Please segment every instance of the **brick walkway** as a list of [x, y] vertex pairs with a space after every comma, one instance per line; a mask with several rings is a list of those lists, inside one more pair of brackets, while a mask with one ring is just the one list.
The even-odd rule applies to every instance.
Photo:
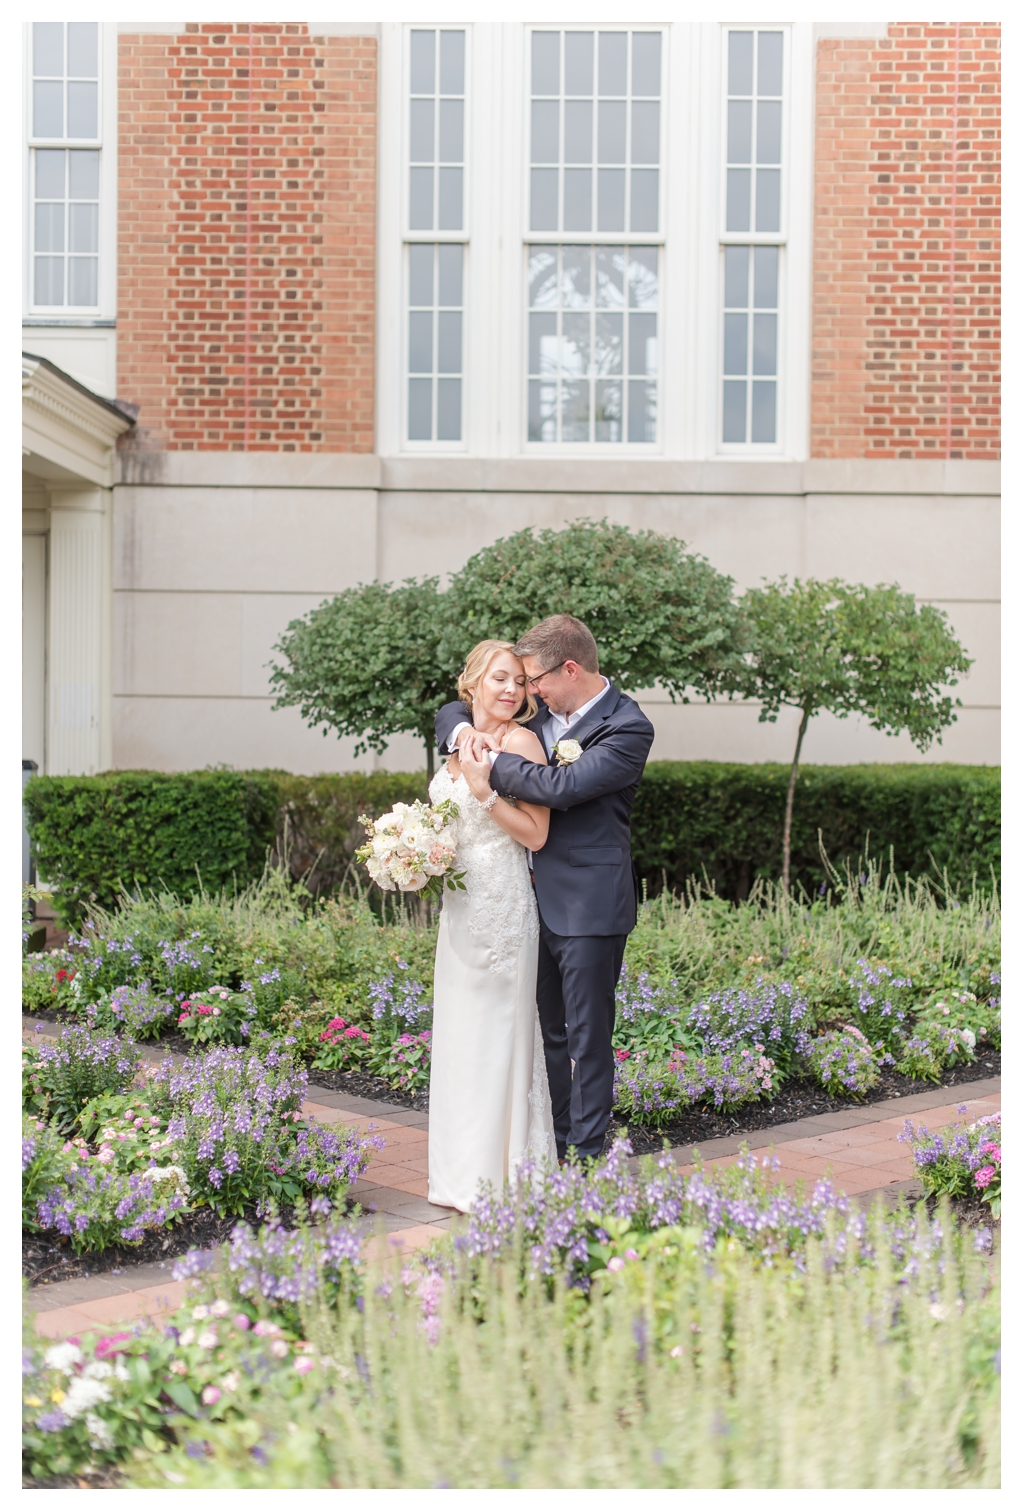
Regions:
[[[758, 1150], [774, 1149], [781, 1165], [773, 1178], [788, 1183], [830, 1175], [840, 1189], [867, 1201], [879, 1193], [919, 1193], [906, 1147], [896, 1141], [906, 1115], [934, 1129], [954, 1119], [959, 1104], [946, 1087], [867, 1107], [846, 1109], [750, 1133], [707, 1141], [697, 1146], [705, 1168], [732, 1164], [743, 1142]], [[352, 1189], [352, 1195], [372, 1214], [367, 1224], [377, 1233], [372, 1242], [419, 1248], [465, 1220], [457, 1213], [427, 1201], [428, 1115], [334, 1092], [313, 1085], [303, 1111], [325, 1125], [340, 1122], [384, 1136], [385, 1148], [374, 1152], [364, 1177]], [[40, 1334], [54, 1339], [174, 1310], [183, 1300], [186, 1284], [170, 1279], [174, 1260], [30, 1289], [24, 1304], [35, 1313]], [[971, 1120], [1000, 1109], [1000, 1080], [969, 1083], [962, 1089]], [[693, 1145], [671, 1151], [682, 1170], [692, 1170]]]

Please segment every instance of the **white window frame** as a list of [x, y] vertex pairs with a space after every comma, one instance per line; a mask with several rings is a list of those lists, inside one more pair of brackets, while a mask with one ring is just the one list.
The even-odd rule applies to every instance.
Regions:
[[[666, 249], [666, 183], [670, 172], [668, 120], [670, 91], [670, 51], [672, 27], [668, 24], [597, 21], [528, 25], [523, 28], [521, 119], [521, 251], [519, 281], [519, 306], [521, 313], [519, 348], [520, 429], [518, 454], [530, 457], [567, 458], [655, 458], [664, 454], [665, 421], [663, 376]], [[596, 33], [614, 30], [660, 32], [662, 38], [658, 181], [658, 232], [542, 232], [530, 230], [531, 133], [531, 36], [534, 31], [592, 30]], [[528, 365], [529, 307], [527, 279], [529, 247], [533, 245], [566, 246], [653, 246], [658, 248], [658, 308], [657, 439], [653, 442], [573, 442], [538, 442], [528, 440]], [[594, 206], [596, 202], [596, 154], [594, 158]], [[623, 389], [630, 376], [622, 372]], [[622, 312], [628, 316], [627, 304]]]
[[[98, 114], [99, 136], [91, 140], [78, 140], [39, 138], [32, 136], [32, 22], [23, 25], [23, 284], [23, 317], [40, 326], [92, 326], [113, 324], [116, 318], [117, 188], [117, 23], [99, 22]], [[90, 306], [44, 306], [34, 302], [34, 190], [32, 156], [37, 147], [100, 151], [98, 267], [98, 304]]]

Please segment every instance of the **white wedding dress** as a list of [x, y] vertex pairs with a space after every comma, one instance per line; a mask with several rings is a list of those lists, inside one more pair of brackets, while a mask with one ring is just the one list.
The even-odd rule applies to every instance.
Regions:
[[498, 1192], [526, 1154], [556, 1163], [556, 1150], [541, 1032], [535, 1003], [539, 926], [525, 849], [508, 835], [473, 796], [463, 776], [454, 780], [444, 765], [429, 784], [432, 803], [454, 799], [460, 812], [454, 826], [458, 871], [464, 871], [465, 891], [444, 891], [436, 956], [429, 1115], [429, 1201], [467, 1212], [482, 1182], [490, 1182]]

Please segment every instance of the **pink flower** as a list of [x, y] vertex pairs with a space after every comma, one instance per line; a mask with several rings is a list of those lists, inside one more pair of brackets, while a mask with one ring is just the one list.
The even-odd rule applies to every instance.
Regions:
[[95, 1349], [95, 1355], [98, 1360], [124, 1351], [119, 1346], [122, 1342], [130, 1341], [133, 1335], [128, 1332], [119, 1332], [100, 1339], [97, 1343]]
[[615, 1057], [619, 1062], [627, 1060], [630, 1056], [630, 1051], [623, 1049], [615, 1050]]
[[999, 1145], [989, 1142], [980, 1146], [980, 1152], [986, 1154], [990, 1155], [994, 1163], [1000, 1164], [1001, 1152]]
[[221, 1397], [222, 1391], [216, 1386], [211, 1384], [206, 1386], [202, 1392], [202, 1402], [207, 1405], [214, 1405]]
[[304, 1375], [311, 1371], [314, 1367], [314, 1360], [307, 1356], [300, 1356], [294, 1360], [294, 1368], [297, 1373]]
[[988, 1165], [976, 1171], [974, 1177], [975, 1186], [979, 1189], [983, 1189], [987, 1187], [996, 1174], [994, 1166]]
[[246, 1314], [240, 1313], [234, 1316], [233, 1320], [236, 1328], [243, 1331], [247, 1331], [251, 1325], [250, 1320]]

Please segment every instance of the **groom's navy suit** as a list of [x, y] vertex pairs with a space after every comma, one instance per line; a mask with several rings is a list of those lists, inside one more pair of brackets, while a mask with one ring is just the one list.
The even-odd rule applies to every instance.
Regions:
[[[611, 685], [565, 737], [581, 744], [584, 753], [571, 766], [543, 765], [502, 752], [492, 765], [491, 785], [500, 794], [551, 809], [549, 836], [545, 847], [532, 857], [540, 924], [537, 997], [559, 1155], [573, 1144], [580, 1155], [600, 1154], [613, 1103], [615, 993], [627, 936], [637, 921], [637, 885], [631, 858], [630, 815], [655, 731], [637, 704]], [[472, 721], [468, 706], [458, 702], [445, 705], [436, 717], [437, 742], [444, 753], [456, 725]], [[538, 715], [527, 725], [543, 743], [549, 711], [541, 701]]]

